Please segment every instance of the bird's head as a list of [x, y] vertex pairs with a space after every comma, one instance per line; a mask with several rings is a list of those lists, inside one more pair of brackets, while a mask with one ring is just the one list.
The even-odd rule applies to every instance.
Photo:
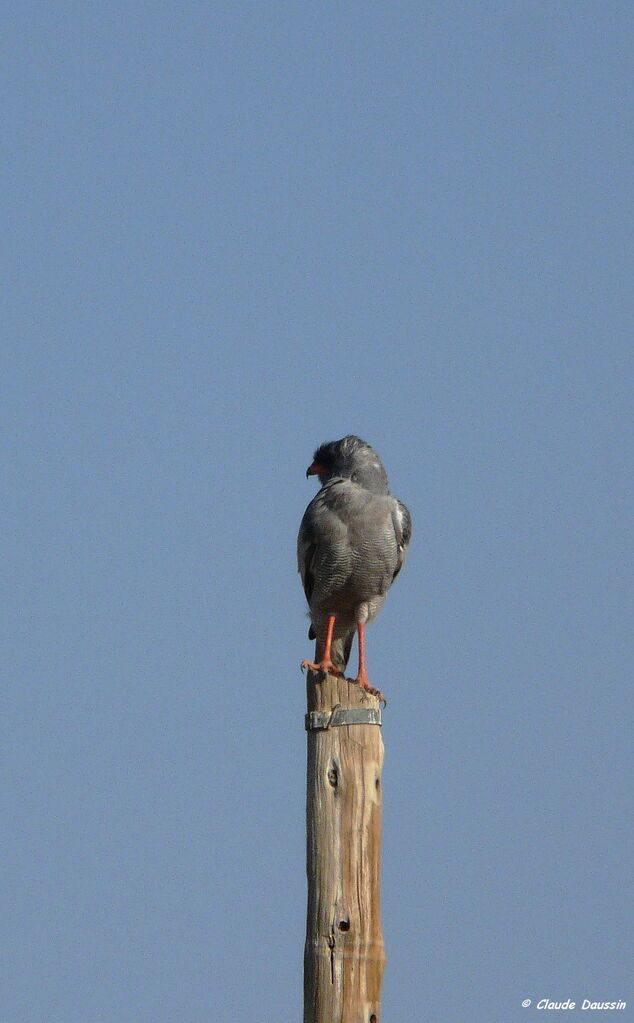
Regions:
[[312, 462], [306, 472], [306, 476], [317, 475], [322, 485], [332, 478], [339, 477], [352, 480], [362, 487], [375, 493], [388, 494], [388, 478], [378, 455], [370, 445], [356, 436], [349, 435], [339, 440], [323, 444], [315, 451]]

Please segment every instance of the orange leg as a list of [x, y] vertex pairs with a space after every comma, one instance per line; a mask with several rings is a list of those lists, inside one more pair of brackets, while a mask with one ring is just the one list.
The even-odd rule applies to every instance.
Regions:
[[356, 678], [352, 681], [360, 686], [362, 689], [386, 703], [384, 695], [377, 689], [370, 684], [367, 673], [365, 649], [365, 623], [358, 622], [357, 626], [358, 636], [359, 662], [358, 673]]
[[343, 672], [333, 663], [331, 656], [331, 650], [335, 619], [335, 615], [329, 615], [327, 621], [327, 627], [323, 654], [320, 662], [313, 662], [305, 659], [301, 665], [302, 671], [306, 668], [339, 677], [343, 676]]

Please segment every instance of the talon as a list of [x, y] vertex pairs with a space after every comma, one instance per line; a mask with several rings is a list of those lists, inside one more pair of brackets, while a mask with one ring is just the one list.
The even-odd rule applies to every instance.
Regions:
[[348, 682], [358, 685], [363, 691], [376, 698], [380, 702], [387, 706], [387, 701], [383, 693], [378, 689], [372, 686], [365, 675], [360, 675], [353, 679], [347, 679]]
[[343, 677], [343, 673], [334, 663], [331, 659], [325, 659], [319, 662], [313, 662], [308, 660], [304, 660], [301, 665], [302, 671], [307, 668], [313, 671], [332, 675], [336, 677]]

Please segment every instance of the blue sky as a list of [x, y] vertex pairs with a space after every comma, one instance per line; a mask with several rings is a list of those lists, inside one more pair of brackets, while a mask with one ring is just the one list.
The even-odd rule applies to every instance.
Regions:
[[415, 522], [411, 557], [367, 639], [370, 675], [390, 698], [385, 718], [383, 918], [388, 957], [383, 1004], [384, 1018], [485, 1023], [529, 1020], [523, 998], [627, 999], [632, 1020], [630, 871], [632, 658], [632, 143], [634, 15], [630, 3], [164, 4], [21, 3], [3, 12], [5, 338], [2, 357], [5, 538], [4, 883], [2, 1018], [13, 1023], [183, 1023], [300, 1019], [304, 920], [305, 693], [298, 663], [311, 652], [295, 556], [296, 527], [315, 486], [303, 476], [316, 444], [355, 431], [375, 445]]

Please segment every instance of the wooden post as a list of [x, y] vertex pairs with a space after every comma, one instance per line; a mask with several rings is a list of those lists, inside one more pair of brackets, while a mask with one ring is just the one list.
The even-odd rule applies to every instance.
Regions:
[[[354, 724], [307, 731], [307, 862], [308, 902], [304, 970], [304, 1023], [381, 1023], [380, 996], [385, 957], [380, 915], [380, 872], [383, 744], [379, 725]], [[330, 712], [335, 708], [378, 708], [378, 701], [344, 679], [309, 672], [307, 682], [308, 711]]]

